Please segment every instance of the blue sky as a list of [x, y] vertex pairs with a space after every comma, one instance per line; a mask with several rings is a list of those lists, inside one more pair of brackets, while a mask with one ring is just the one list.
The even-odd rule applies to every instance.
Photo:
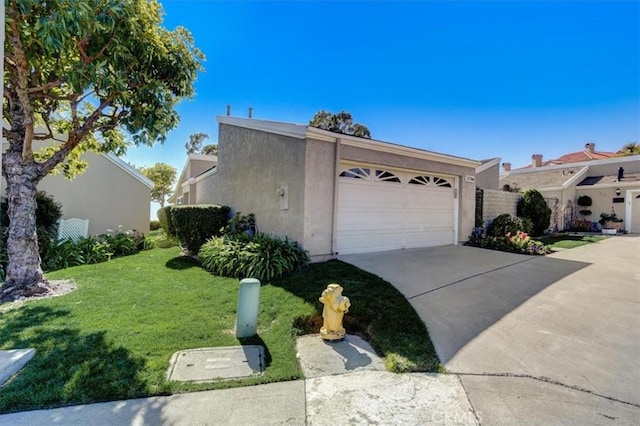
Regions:
[[180, 104], [181, 125], [171, 133], [163, 146], [131, 149], [125, 159], [139, 166], [164, 161], [181, 170], [185, 160], [184, 145], [191, 133], [202, 132], [210, 134], [210, 142], [217, 142], [216, 115], [224, 114], [226, 104], [232, 105], [232, 115], [246, 116], [248, 106], [254, 107], [254, 118], [305, 123], [320, 109], [351, 112], [355, 120], [370, 127], [373, 138], [473, 159], [499, 157], [517, 167], [529, 164], [533, 153], [541, 153], [547, 160], [582, 148], [587, 141], [596, 142], [596, 150], [615, 151], [627, 142], [640, 140], [640, 2], [607, 1], [535, 2], [506, 1], [488, 2], [438, 1], [384, 2], [299, 1], [269, 2], [163, 0], [166, 28], [185, 27], [192, 32], [196, 44], [206, 54], [205, 71], [198, 78], [195, 98]]

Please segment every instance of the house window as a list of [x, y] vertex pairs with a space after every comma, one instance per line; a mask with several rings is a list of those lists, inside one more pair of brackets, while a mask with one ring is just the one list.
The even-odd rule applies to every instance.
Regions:
[[410, 184], [423, 185], [429, 185], [431, 178], [428, 176], [415, 176], [414, 178], [410, 179], [408, 183]]
[[368, 179], [370, 176], [370, 169], [366, 168], [362, 168], [354, 167], [356, 168], [351, 168], [343, 171], [339, 176], [341, 177], [359, 179]]
[[382, 170], [376, 170], [376, 179], [379, 181], [401, 183], [400, 179], [397, 176], [390, 172]]

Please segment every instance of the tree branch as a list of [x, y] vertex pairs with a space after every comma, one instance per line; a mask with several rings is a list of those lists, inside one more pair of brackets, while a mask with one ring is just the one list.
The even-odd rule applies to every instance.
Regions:
[[68, 139], [52, 157], [40, 165], [39, 170], [39, 174], [43, 176], [50, 172], [55, 167], [66, 158], [69, 153], [79, 144], [88, 133], [101, 126], [95, 126], [96, 120], [103, 116], [104, 109], [111, 105], [111, 104], [119, 92], [112, 92], [109, 96], [102, 100], [100, 104], [84, 122], [81, 127], [77, 128], [76, 129], [74, 124], [74, 130], [69, 133]]
[[33, 109], [30, 103], [28, 92], [28, 62], [22, 44], [20, 37], [20, 32], [16, 24], [17, 13], [10, 5], [7, 11], [7, 15], [13, 18], [9, 23], [8, 28], [9, 30], [7, 35], [13, 49], [17, 78], [16, 93], [18, 97], [24, 114], [24, 118], [23, 122], [25, 131], [23, 145], [22, 154], [23, 160], [29, 161], [33, 160], [32, 143], [34, 126], [33, 121]]

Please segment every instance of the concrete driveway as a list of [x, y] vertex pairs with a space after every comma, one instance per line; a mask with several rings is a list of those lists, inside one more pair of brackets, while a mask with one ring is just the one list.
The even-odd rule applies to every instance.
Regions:
[[340, 259], [379, 276], [396, 286], [407, 298], [425, 322], [440, 359], [449, 371], [459, 375], [478, 418], [485, 424], [637, 424], [640, 418], [640, 236], [618, 236], [598, 243], [560, 252], [544, 257], [533, 257], [460, 246], [453, 246], [345, 256]]

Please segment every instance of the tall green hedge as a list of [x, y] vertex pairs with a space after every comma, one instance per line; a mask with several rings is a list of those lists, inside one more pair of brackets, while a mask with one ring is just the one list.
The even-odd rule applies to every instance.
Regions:
[[193, 254], [197, 254], [203, 244], [209, 239], [214, 236], [220, 236], [229, 219], [230, 208], [226, 206], [210, 205], [178, 205], [169, 207], [166, 212], [168, 235], [178, 240], [181, 246]]

